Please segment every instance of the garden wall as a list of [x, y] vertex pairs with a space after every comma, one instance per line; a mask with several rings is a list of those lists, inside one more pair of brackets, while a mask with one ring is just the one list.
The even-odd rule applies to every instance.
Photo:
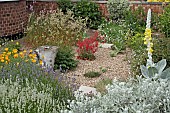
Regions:
[[0, 37], [16, 34], [20, 32], [24, 32], [23, 31], [26, 26], [27, 17], [28, 17], [26, 9], [26, 0], [8, 0], [10, 1], [1, 0], [0, 3]]

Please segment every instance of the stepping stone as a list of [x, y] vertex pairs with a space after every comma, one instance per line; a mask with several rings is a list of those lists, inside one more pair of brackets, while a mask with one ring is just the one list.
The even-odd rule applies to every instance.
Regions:
[[99, 47], [106, 48], [111, 48], [112, 45], [113, 47], [113, 44], [104, 43], [100, 43], [99, 46]]
[[85, 86], [81, 85], [78, 90], [80, 92], [83, 94], [91, 94], [96, 95], [98, 92], [97, 93], [96, 88]]

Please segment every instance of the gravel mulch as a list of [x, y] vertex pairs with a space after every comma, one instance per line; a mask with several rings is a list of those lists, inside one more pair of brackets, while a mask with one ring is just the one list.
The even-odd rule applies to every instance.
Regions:
[[[126, 53], [124, 52], [119, 54], [115, 57], [111, 57], [110, 54], [111, 50], [107, 48], [99, 48], [95, 54], [96, 58], [94, 61], [83, 60], [79, 60], [78, 66], [77, 67], [74, 71], [70, 71], [66, 73], [66, 77], [67, 76], [71, 78], [73, 77], [75, 78], [77, 83], [81, 85], [89, 86], [94, 87], [95, 84], [101, 80], [105, 78], [109, 78], [111, 79], [115, 78], [115, 77], [119, 79], [124, 80], [129, 76], [130, 70], [130, 66], [127, 60], [126, 59]], [[89, 71], [96, 71], [101, 72], [102, 73], [101, 75], [100, 77], [93, 78], [89, 78], [82, 76]], [[102, 68], [107, 70], [107, 71], [103, 73], [102, 72], [101, 69]]]

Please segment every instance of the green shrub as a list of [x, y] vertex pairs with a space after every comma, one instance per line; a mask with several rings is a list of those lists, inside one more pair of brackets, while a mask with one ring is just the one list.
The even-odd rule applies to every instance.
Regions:
[[[126, 31], [123, 26], [121, 26], [112, 22], [108, 22], [108, 23], [101, 24], [99, 27], [99, 31], [101, 36], [103, 37], [102, 42], [104, 39], [104, 42], [108, 43], [112, 43], [113, 45], [113, 50], [114, 50], [111, 54], [111, 56], [113, 56], [117, 55], [120, 51], [125, 49], [126, 45], [125, 42], [126, 44], [125, 34], [126, 36]], [[100, 39], [99, 40], [100, 42]]]
[[143, 7], [138, 7], [137, 9], [133, 11], [131, 10], [127, 11], [125, 17], [125, 21], [127, 28], [133, 31], [133, 32], [137, 32], [144, 33], [145, 28], [146, 24], [145, 21], [146, 23], [145, 19], [146, 21], [146, 13], [144, 11]]
[[170, 35], [170, 22], [169, 24], [170, 18], [169, 19], [170, 15], [170, 5], [169, 5], [165, 7], [164, 12], [160, 17], [159, 21], [160, 19], [160, 25], [162, 32], [164, 32], [166, 37], [169, 37]]
[[167, 67], [170, 67], [170, 39], [168, 38], [160, 37], [162, 38], [155, 38], [153, 41], [154, 44], [153, 49], [154, 51], [152, 56], [155, 63], [156, 62], [157, 62], [161, 60], [162, 59], [166, 59], [167, 61]]
[[127, 11], [128, 7], [128, 0], [108, 0], [107, 4], [107, 8], [109, 13], [110, 19], [115, 22], [120, 22], [118, 21], [124, 20], [124, 13]]
[[93, 78], [98, 77], [102, 74], [98, 73], [100, 72], [90, 71], [86, 73], [85, 72], [84, 76], [89, 78]]
[[56, 69], [60, 69], [62, 71], [70, 70], [75, 68], [77, 65], [78, 61], [77, 61], [73, 58], [75, 58], [73, 51], [73, 49], [71, 47], [67, 46], [65, 47], [60, 47], [56, 55], [55, 61], [54, 66], [55, 64], [54, 68]]
[[59, 75], [58, 75], [50, 69], [43, 69], [36, 65], [32, 63], [26, 63], [23, 61], [18, 65], [12, 64], [4, 65], [0, 70], [0, 101], [1, 106], [0, 107], [0, 112], [3, 113], [9, 112], [12, 113], [26, 112], [27, 113], [47, 113], [58, 112], [61, 110], [59, 109], [67, 108], [68, 103], [67, 102], [68, 99], [71, 100], [74, 98], [73, 95], [71, 88], [68, 87], [70, 83], [66, 81], [69, 81], [67, 80], [63, 81], [63, 76]]
[[80, 17], [84, 19], [86, 18], [88, 19], [87, 24], [88, 27], [93, 29], [97, 29], [98, 27], [101, 23], [102, 19], [101, 12], [99, 10], [99, 6], [95, 3], [91, 1], [87, 0], [82, 0], [78, 2], [74, 5], [73, 10], [75, 17]]
[[84, 19], [79, 18], [75, 19], [73, 13], [74, 12], [69, 11], [65, 14], [59, 10], [56, 11], [58, 12], [45, 12], [40, 15], [37, 18], [36, 16], [33, 12], [33, 14], [31, 14], [28, 24], [28, 27], [26, 31], [25, 43], [27, 43], [34, 47], [34, 48], [37, 47], [45, 45], [53, 45], [57, 46], [64, 45], [74, 45], [77, 41], [78, 40], [82, 38], [82, 35], [83, 33], [86, 29], [86, 20]]
[[170, 98], [169, 93], [170, 95], [170, 82], [166, 80], [161, 79], [158, 81], [147, 79], [140, 77], [138, 77], [136, 81], [136, 79], [131, 79], [125, 82], [121, 82], [116, 80], [113, 80], [112, 85], [108, 85], [106, 88], [108, 92], [105, 96], [97, 95], [96, 94], [96, 98], [89, 98], [82, 95], [84, 94], [77, 94], [76, 96], [76, 100], [75, 100], [70, 103], [71, 108], [70, 112], [71, 111], [75, 113], [86, 113], [84, 112], [91, 113], [165, 113], [170, 112], [170, 107], [169, 102]]
[[59, 9], [61, 9], [64, 14], [66, 14], [67, 10], [72, 10], [73, 6], [72, 2], [70, 1], [72, 0], [59, 0], [57, 1]]
[[126, 29], [125, 31], [124, 27], [121, 26], [110, 21], [111, 22], [104, 23], [100, 25], [98, 29], [100, 33], [100, 35], [104, 36], [104, 41], [107, 43], [113, 43], [115, 40], [120, 39], [125, 37], [125, 35]]

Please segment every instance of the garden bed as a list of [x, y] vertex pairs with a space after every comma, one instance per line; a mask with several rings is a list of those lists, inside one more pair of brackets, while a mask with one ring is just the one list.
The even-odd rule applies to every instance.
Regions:
[[[67, 73], [66, 74], [68, 77], [75, 78], [77, 83], [81, 85], [92, 86], [93, 86], [98, 82], [106, 78], [112, 79], [116, 77], [117, 78], [123, 80], [124, 80], [129, 76], [130, 70], [130, 65], [129, 65], [127, 60], [126, 59], [126, 53], [125, 51], [119, 54], [115, 57], [111, 57], [110, 55], [111, 49], [103, 48], [99, 48], [95, 54], [96, 58], [94, 61], [83, 60], [79, 60], [78, 66], [77, 66], [75, 70], [71, 71], [70, 71]], [[88, 71], [96, 71], [101, 73], [101, 76], [94, 78], [88, 78], [83, 76], [86, 72], [90, 72]]]

